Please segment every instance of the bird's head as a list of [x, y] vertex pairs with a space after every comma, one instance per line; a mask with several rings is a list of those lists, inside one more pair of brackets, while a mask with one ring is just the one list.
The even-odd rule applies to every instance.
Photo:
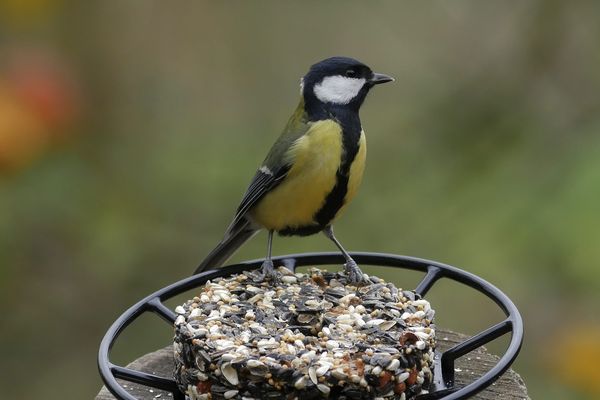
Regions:
[[362, 104], [369, 90], [375, 85], [393, 81], [392, 77], [379, 73], [375, 73], [366, 65], [357, 60], [346, 57], [332, 57], [314, 64], [302, 79], [301, 84], [301, 92], [307, 105], [312, 104], [325, 104], [352, 108], [358, 110]]

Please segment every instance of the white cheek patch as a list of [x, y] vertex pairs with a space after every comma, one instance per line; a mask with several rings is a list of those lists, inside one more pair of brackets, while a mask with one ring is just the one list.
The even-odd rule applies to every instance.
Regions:
[[320, 101], [338, 104], [348, 104], [352, 99], [356, 97], [366, 82], [365, 78], [353, 78], [338, 75], [334, 76], [325, 77], [319, 84], [315, 85], [314, 90], [315, 95]]

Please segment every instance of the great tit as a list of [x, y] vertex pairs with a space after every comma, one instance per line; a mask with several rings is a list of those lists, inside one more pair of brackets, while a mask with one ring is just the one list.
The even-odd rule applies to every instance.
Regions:
[[301, 95], [299, 104], [279, 137], [256, 172], [222, 240], [200, 264], [195, 273], [221, 266], [239, 247], [263, 228], [268, 231], [268, 250], [259, 275], [261, 279], [277, 279], [271, 257], [273, 234], [306, 236], [321, 232], [338, 246], [346, 261], [344, 268], [350, 282], [357, 283], [363, 281], [363, 273], [334, 235], [332, 224], [355, 195], [362, 179], [366, 154], [366, 140], [359, 116], [359, 110], [369, 91], [376, 85], [393, 81], [392, 77], [372, 71], [367, 65], [349, 57], [331, 57], [312, 65], [307, 73], [301, 80]]

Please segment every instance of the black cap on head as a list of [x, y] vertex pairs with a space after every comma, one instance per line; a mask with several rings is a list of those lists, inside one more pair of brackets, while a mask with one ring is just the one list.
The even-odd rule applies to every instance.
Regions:
[[311, 83], [317, 83], [325, 77], [338, 75], [353, 78], [363, 78], [368, 79], [373, 73], [369, 67], [363, 63], [355, 59], [348, 57], [336, 56], [334, 57], [330, 57], [312, 65], [304, 78], [305, 85]]

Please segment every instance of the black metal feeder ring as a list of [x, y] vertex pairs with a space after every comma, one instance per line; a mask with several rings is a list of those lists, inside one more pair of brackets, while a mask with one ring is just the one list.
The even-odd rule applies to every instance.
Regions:
[[[418, 396], [416, 400], [431, 400], [438, 399], [451, 400], [466, 399], [483, 390], [497, 380], [510, 366], [516, 358], [521, 348], [524, 333], [522, 319], [514, 303], [500, 290], [480, 277], [452, 266], [433, 261], [411, 257], [388, 254], [359, 252], [351, 254], [356, 262], [363, 265], [381, 266], [420, 271], [427, 273], [414, 290], [423, 297], [439, 279], [450, 279], [470, 287], [490, 298], [497, 304], [506, 316], [504, 320], [458, 344], [442, 353], [437, 353], [434, 365], [434, 381], [428, 394]], [[185, 400], [185, 396], [179, 390], [174, 379], [152, 375], [113, 364], [110, 360], [109, 353], [114, 343], [122, 331], [142, 314], [148, 312], [158, 314], [172, 327], [177, 316], [175, 312], [165, 306], [163, 302], [177, 295], [200, 286], [210, 279], [227, 276], [260, 267], [264, 259], [258, 259], [237, 264], [215, 270], [206, 271], [182, 280], [159, 290], [140, 301], [123, 313], [112, 325], [106, 333], [101, 343], [98, 358], [99, 371], [107, 389], [119, 400], [137, 400], [116, 381], [120, 379], [173, 393], [174, 400]], [[494, 366], [482, 376], [462, 387], [454, 387], [454, 361], [483, 345], [508, 333], [512, 334], [510, 342], [505, 352]], [[275, 265], [284, 265], [292, 270], [302, 266], [340, 265], [344, 263], [344, 259], [340, 253], [306, 253], [273, 257]]]

